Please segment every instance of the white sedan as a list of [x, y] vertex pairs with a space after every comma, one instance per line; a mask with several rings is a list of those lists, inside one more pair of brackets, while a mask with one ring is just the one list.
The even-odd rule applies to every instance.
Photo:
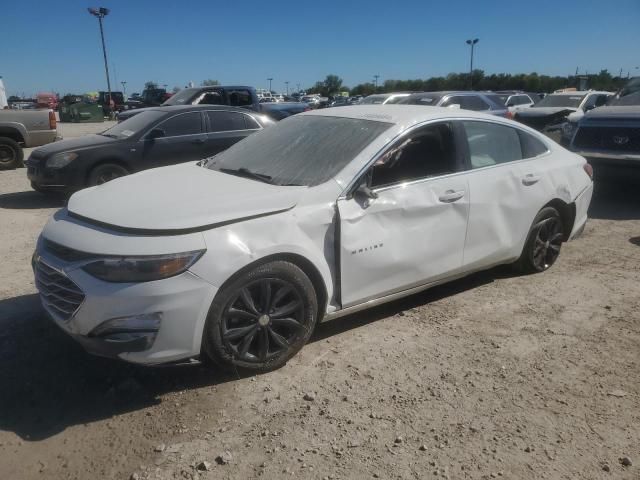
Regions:
[[208, 357], [220, 366], [264, 371], [281, 366], [307, 342], [318, 322], [332, 319], [497, 265], [514, 263], [524, 272], [543, 272], [557, 260], [562, 245], [583, 230], [592, 193], [591, 169], [584, 159], [562, 148], [534, 130], [508, 120], [468, 111], [391, 105], [321, 110], [290, 117], [207, 160], [146, 171], [76, 193], [48, 222], [39, 239], [33, 261], [36, 283], [46, 313], [90, 352], [142, 364], [156, 364]]

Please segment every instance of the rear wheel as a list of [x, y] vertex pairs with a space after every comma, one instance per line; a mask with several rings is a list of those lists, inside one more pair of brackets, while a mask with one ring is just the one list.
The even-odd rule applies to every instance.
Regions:
[[264, 372], [281, 367], [302, 348], [312, 334], [317, 318], [317, 299], [312, 283], [302, 270], [291, 262], [273, 261], [239, 275], [219, 291], [211, 307], [203, 336], [203, 350], [217, 365], [257, 372]]
[[14, 169], [23, 166], [24, 153], [19, 143], [12, 139], [7, 137], [0, 137], [0, 170]]
[[532, 273], [541, 272], [551, 267], [558, 258], [565, 235], [563, 222], [557, 210], [552, 207], [544, 207], [537, 215], [530, 230], [524, 249], [520, 258], [516, 263], [517, 268], [524, 273]]
[[120, 177], [128, 175], [129, 172], [123, 167], [117, 164], [109, 163], [99, 165], [92, 170], [87, 181], [89, 186], [94, 186], [103, 184]]

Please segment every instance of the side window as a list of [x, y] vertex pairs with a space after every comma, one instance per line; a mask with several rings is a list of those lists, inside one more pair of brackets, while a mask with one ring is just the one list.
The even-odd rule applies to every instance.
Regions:
[[595, 103], [595, 107], [599, 107], [600, 106], [605, 105], [609, 97], [606, 95], [599, 95]]
[[232, 90], [226, 91], [229, 99], [229, 105], [234, 106], [247, 106], [252, 105], [252, 100], [250, 90], [245, 90], [240, 89], [236, 90]]
[[380, 187], [408, 181], [451, 173], [456, 171], [455, 151], [453, 131], [451, 125], [447, 123], [422, 128], [403, 139], [390, 148], [376, 161], [371, 173], [371, 187]]
[[489, 110], [490, 106], [486, 103], [479, 97], [471, 95], [460, 96], [461, 101], [460, 104], [462, 109], [477, 111]]
[[198, 134], [202, 133], [202, 120], [199, 112], [190, 112], [188, 113], [180, 114], [170, 118], [156, 127], [165, 131], [165, 137], [170, 137], [187, 135]]
[[240, 130], [246, 130], [244, 115], [236, 112], [220, 111], [208, 111], [207, 113], [209, 120], [211, 132], [218, 132]]
[[517, 105], [521, 105], [530, 103], [530, 101], [529, 97], [521, 95], [519, 96], [517, 96]]
[[543, 142], [536, 138], [534, 136], [520, 130], [518, 130], [518, 134], [520, 139], [522, 154], [522, 159], [532, 158], [540, 155], [548, 151], [547, 146]]
[[445, 107], [456, 104], [461, 105], [462, 103], [462, 97], [458, 96], [452, 96], [447, 99], [443, 102], [441, 106]]
[[473, 121], [463, 121], [462, 123], [466, 132], [471, 164], [471, 168], [479, 168], [518, 160], [522, 159], [522, 154], [518, 130], [510, 127], [487, 122]]
[[246, 129], [257, 129], [261, 128], [261, 127], [255, 119], [248, 115], [243, 115], [245, 121], [245, 125]]
[[197, 104], [214, 105], [223, 105], [224, 103], [222, 96], [219, 92], [206, 92]]

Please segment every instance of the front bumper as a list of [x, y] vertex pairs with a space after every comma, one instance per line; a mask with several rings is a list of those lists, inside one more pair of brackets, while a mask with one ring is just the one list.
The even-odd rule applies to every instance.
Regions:
[[[96, 355], [120, 359], [134, 363], [151, 365], [177, 361], [199, 355], [203, 328], [209, 308], [217, 291], [212, 285], [188, 271], [177, 276], [162, 280], [141, 283], [123, 284], [105, 282], [95, 278], [83, 271], [78, 262], [73, 263], [65, 262], [42, 249], [40, 241], [38, 250], [34, 257], [34, 266], [36, 270], [40, 262], [50, 269], [65, 277], [81, 290], [82, 299], [78, 296], [73, 299], [79, 304], [68, 309], [70, 314], [61, 313], [52, 303], [49, 296], [51, 292], [36, 274], [36, 281], [44, 309], [59, 327], [82, 345], [88, 352]], [[156, 314], [160, 320], [159, 327], [152, 334], [130, 335], [103, 335], [98, 333], [105, 322], [117, 319], [135, 319]], [[52, 284], [59, 277], [53, 277]]]
[[71, 164], [65, 167], [58, 169], [54, 169], [46, 168], [46, 159], [35, 159], [31, 157], [25, 162], [27, 169], [27, 177], [33, 184], [42, 189], [57, 191], [72, 191], [82, 188], [84, 185], [82, 174], [80, 170]]

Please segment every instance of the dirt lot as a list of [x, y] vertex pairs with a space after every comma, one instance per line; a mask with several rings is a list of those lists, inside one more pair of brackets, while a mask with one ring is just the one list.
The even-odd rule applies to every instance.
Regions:
[[[58, 479], [286, 478], [333, 479], [370, 478], [392, 479], [449, 478], [573, 479], [640, 478], [640, 189], [635, 185], [599, 185], [591, 209], [591, 219], [583, 237], [565, 246], [558, 263], [545, 274], [517, 277], [502, 269], [479, 274], [385, 306], [320, 326], [311, 343], [281, 370], [256, 377], [225, 376], [201, 367], [139, 368], [88, 356], [43, 316], [35, 293], [29, 261], [39, 230], [61, 202], [30, 191], [24, 169], [0, 173], [0, 400], [0, 479]], [[63, 136], [78, 134], [76, 126], [63, 125]]]

